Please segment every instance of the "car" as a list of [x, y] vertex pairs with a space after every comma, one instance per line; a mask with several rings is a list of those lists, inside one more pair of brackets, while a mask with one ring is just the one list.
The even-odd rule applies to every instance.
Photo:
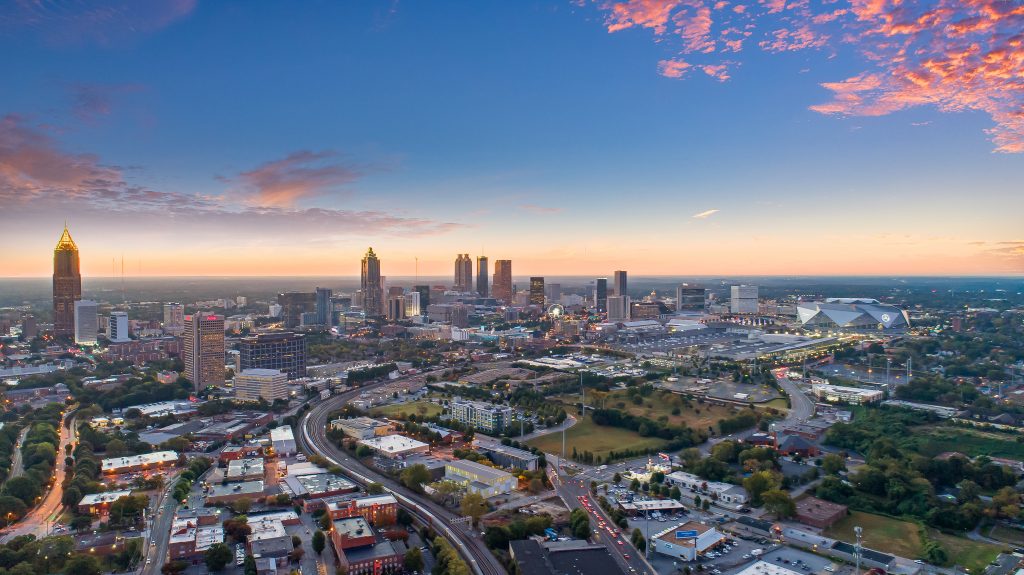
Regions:
[[617, 540], [618, 545], [620, 545], [620, 546], [624, 545], [624, 542], [621, 540]]
[[752, 556], [749, 554], [745, 554], [741, 557], [744, 559], [748, 559]]
[[824, 570], [828, 572], [834, 572], [835, 570], [835, 569], [832, 565], [828, 565], [824, 567]]
[[632, 557], [628, 554], [625, 554], [623, 555], [624, 559], [628, 560]]
[[917, 559], [913, 561], [915, 562], [913, 563], [920, 564], [924, 564], [924, 561], [919, 559]]

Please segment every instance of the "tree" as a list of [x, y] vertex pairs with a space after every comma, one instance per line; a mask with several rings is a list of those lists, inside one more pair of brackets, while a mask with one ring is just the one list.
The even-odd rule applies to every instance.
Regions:
[[102, 571], [99, 561], [94, 556], [79, 554], [73, 556], [65, 563], [64, 570], [64, 575], [100, 575]]
[[681, 496], [681, 492], [678, 486], [673, 486], [670, 492], [669, 497], [674, 500], [680, 500]]
[[637, 550], [641, 552], [645, 551], [646, 547], [646, 541], [641, 530], [635, 527], [631, 535], [631, 541], [634, 546]]
[[539, 478], [535, 477], [529, 481], [528, 485], [528, 489], [530, 493], [535, 494], [539, 493], [544, 490], [544, 485], [543, 481]]
[[636, 479], [634, 478], [631, 483], [630, 486], [630, 490], [635, 492], [639, 491], [641, 486], [640, 482]]
[[297, 535], [292, 535], [291, 539], [293, 547], [293, 548], [297, 548], [301, 546], [302, 542], [301, 538]]
[[311, 543], [313, 549], [318, 555], [321, 554], [325, 547], [326, 542], [326, 538], [323, 531], [317, 529], [313, 534]]
[[1020, 513], [1020, 505], [1021, 501], [1020, 494], [1012, 487], [1008, 486], [1000, 489], [992, 496], [992, 510], [997, 517], [1012, 519], [1016, 518]]
[[621, 482], [621, 475], [617, 472], [615, 472], [613, 476], [613, 482], [616, 486], [617, 485]]
[[161, 573], [164, 575], [175, 575], [183, 573], [188, 566], [188, 563], [184, 561], [173, 561], [165, 564], [161, 567]]
[[212, 571], [220, 571], [225, 568], [232, 559], [234, 555], [229, 547], [222, 543], [216, 543], [208, 548], [204, 556], [205, 565]]
[[467, 493], [463, 498], [460, 505], [460, 509], [463, 515], [471, 517], [474, 525], [476, 525], [480, 517], [488, 511], [487, 503], [481, 495], [477, 493]]
[[781, 519], [789, 518], [794, 516], [796, 512], [796, 505], [788, 493], [779, 489], [775, 489], [764, 492], [762, 495], [765, 510], [775, 515], [776, 518]]
[[367, 486], [367, 490], [368, 494], [372, 495], [376, 495], [383, 494], [384, 490], [383, 485], [374, 481]]
[[751, 497], [751, 501], [754, 506], [760, 506], [762, 503], [762, 496], [764, 492], [777, 488], [779, 484], [774, 474], [767, 471], [758, 471], [743, 480], [743, 486]]
[[424, 562], [420, 548], [412, 547], [406, 551], [403, 562], [405, 570], [408, 572], [413, 572], [422, 571], [424, 564]]
[[243, 515], [251, 509], [252, 503], [250, 499], [246, 497], [242, 497], [232, 503], [232, 509], [238, 514]]
[[570, 515], [570, 523], [574, 536], [578, 539], [588, 539], [590, 534], [589, 515], [583, 509], [577, 508], [572, 511]]
[[845, 461], [839, 454], [826, 454], [822, 459], [822, 470], [828, 475], [836, 475], [841, 471], [846, 469]]
[[402, 508], [399, 508], [396, 515], [396, 520], [398, 524], [408, 527], [413, 524], [413, 518], [411, 514], [406, 510]]
[[424, 464], [415, 464], [404, 469], [400, 475], [400, 479], [405, 486], [417, 492], [422, 492], [422, 485], [431, 479], [429, 471]]
[[702, 499], [699, 495], [695, 495], [693, 499], [693, 504], [695, 508], [700, 508], [702, 503]]

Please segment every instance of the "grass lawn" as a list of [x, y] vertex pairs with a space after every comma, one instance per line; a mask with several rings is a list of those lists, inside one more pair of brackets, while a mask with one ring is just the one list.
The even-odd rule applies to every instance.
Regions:
[[[635, 449], [640, 450], [649, 448], [658, 449], [668, 442], [658, 438], [642, 437], [637, 433], [629, 430], [613, 427], [596, 425], [588, 415], [566, 431], [566, 456], [570, 458], [574, 446], [578, 452], [589, 451], [598, 456], [605, 457], [609, 451], [616, 450]], [[532, 439], [526, 443], [548, 453], [560, 454], [562, 446], [562, 433], [556, 432]]]
[[1006, 527], [999, 525], [994, 525], [988, 534], [989, 537], [1009, 543], [1015, 546], [1020, 546], [1024, 545], [1024, 531]]
[[438, 404], [425, 401], [415, 401], [404, 403], [387, 405], [373, 408], [370, 412], [372, 416], [383, 416], [398, 419], [402, 419], [411, 414], [415, 414], [418, 416], [432, 417], [441, 414], [443, 408]]
[[[737, 413], [733, 408], [722, 406], [698, 403], [694, 400], [689, 400], [691, 407], [685, 406], [683, 397], [664, 390], [656, 390], [650, 396], [643, 398], [643, 402], [639, 405], [635, 405], [623, 390], [611, 392], [604, 404], [607, 408], [619, 408], [618, 403], [624, 403], [624, 407], [620, 408], [633, 415], [642, 416], [656, 421], [665, 416], [671, 425], [685, 425], [692, 428], [705, 430], [709, 427], [716, 427], [719, 420], [727, 418]], [[677, 407], [681, 410], [678, 415], [673, 415], [672, 410]]]
[[933, 529], [928, 529], [928, 536], [940, 543], [947, 553], [951, 563], [969, 568], [971, 573], [979, 574], [984, 572], [985, 567], [1006, 547], [982, 542], [974, 541], [961, 537], [945, 534]]
[[856, 511], [852, 511], [848, 516], [823, 532], [827, 536], [855, 544], [854, 526], [859, 526], [863, 528], [863, 545], [866, 547], [912, 559], [918, 558], [923, 544], [916, 524], [883, 516]]
[[755, 404], [756, 407], [763, 408], [774, 408], [778, 410], [786, 413], [789, 409], [787, 402], [785, 398], [776, 398], [764, 403]]
[[1024, 443], [1018, 443], [1015, 438], [1001, 433], [943, 426], [927, 427], [916, 428], [913, 442], [918, 450], [922, 455], [933, 456], [946, 451], [959, 451], [973, 456], [980, 455], [1018, 459], [1024, 458]]

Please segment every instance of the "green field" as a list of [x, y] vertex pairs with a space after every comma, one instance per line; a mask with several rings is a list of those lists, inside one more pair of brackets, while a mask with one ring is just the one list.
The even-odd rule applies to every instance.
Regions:
[[[643, 402], [639, 405], [634, 404], [627, 395], [625, 391], [613, 391], [602, 401], [602, 406], [621, 409], [633, 415], [645, 417], [657, 421], [664, 416], [668, 423], [675, 426], [684, 425], [694, 429], [705, 430], [709, 427], [716, 427], [719, 420], [727, 418], [737, 413], [732, 407], [713, 405], [706, 403], [702, 405], [695, 400], [689, 400], [690, 407], [685, 406], [683, 397], [668, 391], [656, 390], [649, 396], [643, 398]], [[672, 410], [678, 407], [681, 412], [677, 415], [673, 415]], [[618, 403], [624, 403], [623, 407], [619, 408]]]
[[1003, 550], [1004, 546], [995, 545], [983, 542], [974, 541], [961, 537], [941, 533], [933, 529], [928, 529], [928, 536], [938, 542], [946, 551], [950, 559], [950, 564], [954, 563], [970, 570], [970, 573], [983, 573], [987, 565]]
[[869, 548], [898, 555], [906, 558], [915, 559], [919, 556], [923, 543], [920, 536], [917, 524], [883, 516], [865, 513], [853, 510], [849, 515], [823, 532], [826, 536], [852, 543], [856, 541], [854, 533], [854, 527], [859, 526], [863, 528], [863, 545]]
[[397, 419], [405, 419], [408, 415], [413, 414], [425, 417], [433, 417], [441, 414], [442, 408], [440, 405], [426, 401], [416, 401], [412, 402], [387, 405], [371, 409], [370, 414], [373, 416], [382, 416]]
[[[637, 433], [629, 430], [607, 426], [597, 426], [588, 415], [566, 431], [566, 456], [570, 458], [574, 446], [578, 452], [589, 451], [603, 458], [612, 450], [619, 451], [627, 449], [643, 450], [648, 448], [659, 449], [668, 442], [658, 438], [642, 437]], [[530, 446], [534, 446], [547, 453], [560, 454], [562, 447], [562, 433], [556, 432], [533, 439], [527, 442]]]
[[1009, 543], [1015, 546], [1020, 546], [1024, 545], [1024, 531], [998, 525], [993, 525], [988, 535], [988, 537]]
[[945, 426], [916, 428], [912, 442], [919, 453], [931, 457], [947, 451], [957, 451], [975, 456], [980, 455], [1018, 459], [1024, 459], [1024, 443], [1018, 443], [1014, 437], [1001, 433]]

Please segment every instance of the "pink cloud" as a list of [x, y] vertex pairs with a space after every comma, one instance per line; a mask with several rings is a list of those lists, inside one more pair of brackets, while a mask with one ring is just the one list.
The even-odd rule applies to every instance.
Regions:
[[337, 190], [357, 180], [361, 175], [356, 169], [338, 163], [339, 155], [333, 152], [320, 152], [300, 151], [291, 154], [282, 159], [267, 162], [251, 170], [241, 173], [236, 179], [248, 193], [252, 194], [252, 203], [262, 206], [293, 206], [296, 202]]
[[559, 207], [554, 207], [542, 206], [534, 204], [526, 204], [518, 206], [520, 209], [538, 215], [550, 215], [560, 213], [564, 210]]
[[89, 154], [74, 154], [63, 152], [47, 134], [32, 126], [19, 116], [8, 115], [0, 119], [0, 188], [8, 193], [18, 192], [28, 201], [41, 190], [49, 188], [60, 189], [71, 196], [88, 188], [122, 181], [121, 173], [117, 168], [101, 165], [97, 157]]
[[899, 0], [836, 0], [812, 4], [807, 0], [761, 0], [729, 9], [723, 0], [635, 1], [596, 5], [609, 12], [606, 22], [611, 33], [634, 25], [652, 30], [660, 42], [680, 56], [659, 61], [658, 72], [665, 77], [682, 78], [689, 67], [696, 67], [719, 81], [728, 80], [732, 54], [742, 52], [748, 38], [762, 50], [773, 53], [829, 48], [833, 58], [840, 47], [855, 51], [865, 61], [865, 70], [842, 81], [825, 82], [822, 86], [833, 93], [831, 100], [809, 108], [828, 115], [879, 116], [925, 104], [943, 112], [980, 111], [989, 115], [995, 125], [987, 130], [997, 152], [1024, 152], [1024, 4], [1002, 0], [938, 0], [932, 3], [910, 3]]
[[37, 34], [50, 43], [60, 45], [71, 45], [87, 43], [110, 44], [142, 34], [152, 33], [168, 26], [186, 17], [193, 12], [198, 0], [98, 0], [94, 2], [43, 2], [27, 0], [15, 0], [0, 7], [0, 30], [6, 29], [10, 32], [27, 32]]

